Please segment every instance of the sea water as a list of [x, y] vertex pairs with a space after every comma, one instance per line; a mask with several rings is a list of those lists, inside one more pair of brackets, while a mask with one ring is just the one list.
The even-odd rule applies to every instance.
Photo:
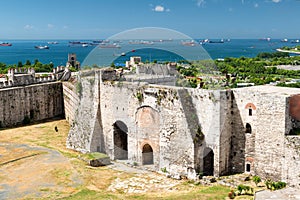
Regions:
[[[270, 41], [255, 39], [232, 39], [229, 41], [225, 40], [224, 43], [209, 43], [199, 44], [200, 48], [193, 46], [185, 46], [179, 43], [181, 41], [163, 42], [163, 44], [149, 45], [142, 45], [144, 44], [130, 46], [125, 41], [120, 43], [120, 48], [111, 48], [109, 51], [111, 55], [113, 62], [118, 63], [124, 63], [131, 56], [141, 56], [143, 61], [177, 61], [182, 59], [186, 59], [186, 55], [198, 53], [201, 53], [199, 49], [203, 49], [207, 53], [206, 58], [215, 59], [229, 57], [255, 57], [258, 53], [265, 52], [275, 52], [277, 48], [285, 46], [290, 46], [300, 45], [299, 43], [283, 42], [279, 39], [271, 39]], [[7, 41], [4, 42], [9, 42], [13, 45], [9, 47], [0, 46], [0, 62], [8, 64], [16, 64], [20, 61], [24, 64], [28, 59], [32, 64], [36, 59], [43, 63], [53, 63], [54, 66], [65, 65], [67, 61], [69, 53], [76, 53], [78, 62], [85, 63], [86, 58], [101, 47], [94, 45], [84, 47], [81, 45], [73, 45], [69, 43], [69, 40], [56, 40], [59, 44], [48, 44], [49, 40], [15, 40]], [[46, 45], [50, 47], [49, 49], [37, 49], [33, 47], [39, 45], [43, 46]], [[176, 55], [176, 51], [172, 51], [175, 49], [185, 51], [184, 55]], [[163, 45], [169, 51], [165, 51], [159, 48], [159, 45]], [[79, 40], [82, 42], [92, 42], [92, 40]], [[99, 60], [105, 60], [100, 56]], [[125, 46], [129, 47], [126, 49], [123, 47]], [[97, 65], [98, 63], [92, 63]]]

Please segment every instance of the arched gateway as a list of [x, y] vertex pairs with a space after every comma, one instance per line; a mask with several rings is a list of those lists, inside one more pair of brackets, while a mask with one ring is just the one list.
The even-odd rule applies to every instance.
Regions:
[[143, 147], [142, 153], [143, 165], [150, 165], [154, 163], [153, 160], [154, 159], [153, 156], [153, 151], [152, 147], [148, 144], [145, 144]]
[[124, 160], [128, 159], [128, 134], [127, 136], [128, 129], [125, 123], [121, 121], [116, 121], [113, 125], [113, 129], [114, 147], [114, 158], [117, 159]]

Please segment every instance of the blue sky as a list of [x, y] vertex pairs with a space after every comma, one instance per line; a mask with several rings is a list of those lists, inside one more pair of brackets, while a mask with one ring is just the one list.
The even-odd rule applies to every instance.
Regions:
[[181, 32], [195, 38], [262, 38], [266, 37], [277, 38], [300, 38], [300, 0], [23, 0], [0, 0], [1, 9], [0, 16], [0, 39], [102, 39], [123, 31], [130, 29], [144, 27], [159, 27], [171, 29]]

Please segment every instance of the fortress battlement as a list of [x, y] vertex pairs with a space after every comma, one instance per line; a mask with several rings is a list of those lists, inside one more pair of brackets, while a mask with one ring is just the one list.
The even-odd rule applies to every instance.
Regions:
[[8, 69], [8, 73], [5, 77], [0, 79], [0, 89], [3, 88], [15, 87], [20, 86], [25, 86], [33, 84], [45, 83], [50, 82], [61, 80], [67, 80], [70, 78], [71, 74], [70, 70], [66, 67], [62, 66], [58, 66], [58, 67], [53, 69], [53, 72], [49, 73], [45, 72], [46, 73], [36, 73], [34, 69], [35, 68], [17, 68], [13, 69], [13, 68]]

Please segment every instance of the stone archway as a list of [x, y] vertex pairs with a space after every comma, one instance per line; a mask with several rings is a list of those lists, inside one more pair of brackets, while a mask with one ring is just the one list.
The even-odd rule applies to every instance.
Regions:
[[149, 165], [154, 164], [153, 160], [154, 160], [153, 154], [153, 150], [151, 146], [149, 144], [145, 144], [143, 147], [142, 154], [143, 165]]
[[117, 159], [124, 160], [128, 159], [128, 133], [127, 135], [128, 129], [125, 123], [121, 121], [116, 121], [113, 125], [113, 130], [114, 148], [114, 158]]
[[208, 147], [207, 146], [204, 150], [203, 165], [203, 175], [206, 176], [213, 176], [214, 174], [214, 153], [212, 149]]

